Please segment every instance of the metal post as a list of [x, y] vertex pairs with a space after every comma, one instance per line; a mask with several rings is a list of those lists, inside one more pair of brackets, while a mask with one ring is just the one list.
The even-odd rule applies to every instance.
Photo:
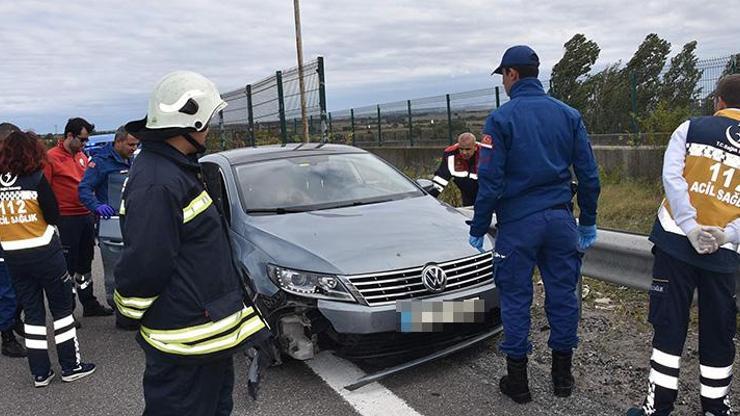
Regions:
[[499, 108], [500, 106], [500, 88], [501, 87], [497, 86], [495, 88], [495, 94], [496, 108]]
[[284, 99], [282, 77], [282, 72], [277, 70], [276, 74], [277, 90], [278, 94], [279, 114], [280, 124], [282, 144], [287, 144], [288, 140], [287, 122], [286, 121]]
[[220, 111], [219, 112], [219, 133], [220, 137], [221, 149], [222, 151], [225, 150], [225, 146], [224, 125], [224, 121], [223, 110], [222, 110]]
[[407, 100], [408, 117], [409, 131], [409, 138], [410, 146], [413, 147], [414, 145], [413, 134], [412, 113], [411, 100]]
[[330, 135], [333, 134], [333, 130], [332, 115], [330, 111], [328, 114], [328, 130]]
[[630, 92], [631, 96], [632, 114], [632, 120], [633, 132], [635, 136], [636, 143], [639, 139], [639, 127], [637, 121], [638, 110], [637, 95], [637, 81], [635, 72], [634, 71], [630, 73], [630, 81], [631, 85]]
[[452, 120], [450, 95], [446, 94], [447, 113], [448, 127], [448, 136], [449, 144], [452, 145], [453, 141]]
[[356, 141], [355, 128], [355, 124], [354, 109], [350, 109], [351, 123], [352, 144], [352, 146], [355, 146]]
[[299, 0], [294, 0], [294, 13], [296, 33], [296, 47], [298, 64], [299, 76], [300, 99], [301, 105], [301, 113], [303, 124], [303, 132], [304, 140], [307, 144], [310, 140], [307, 122], [306, 100], [305, 93], [304, 73], [303, 62], [303, 54], [301, 32], [300, 9], [299, 4]]
[[310, 116], [309, 119], [309, 134], [313, 134], [313, 116]]
[[256, 141], [255, 137], [254, 124], [253, 110], [252, 99], [252, 88], [251, 84], [246, 86], [247, 105], [248, 119], [248, 135], [250, 142], [250, 146], [255, 147], [256, 145]]
[[[325, 86], [325, 75], [324, 58], [320, 56], [318, 59], [318, 66], [317, 70], [319, 79], [319, 100], [321, 120], [321, 131], [322, 141], [328, 141], [327, 125], [327, 110]], [[331, 131], [331, 117], [329, 114], [328, 121], [329, 126], [328, 130]]]
[[380, 105], [377, 105], [377, 118], [378, 126], [377, 124], [378, 134], [378, 145], [382, 147], [382, 137], [381, 116], [381, 112]]

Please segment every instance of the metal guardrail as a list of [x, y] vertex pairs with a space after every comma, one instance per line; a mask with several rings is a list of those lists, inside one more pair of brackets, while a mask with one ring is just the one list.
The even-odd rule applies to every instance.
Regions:
[[[597, 242], [589, 249], [584, 257], [582, 267], [582, 275], [599, 280], [619, 285], [642, 290], [648, 290], [652, 281], [653, 256], [651, 251], [653, 246], [646, 235], [616, 231], [607, 229], [599, 229]], [[735, 273], [736, 285], [736, 304], [740, 310], [740, 269]], [[457, 210], [469, 217], [472, 217], [472, 210], [468, 208], [460, 208]]]

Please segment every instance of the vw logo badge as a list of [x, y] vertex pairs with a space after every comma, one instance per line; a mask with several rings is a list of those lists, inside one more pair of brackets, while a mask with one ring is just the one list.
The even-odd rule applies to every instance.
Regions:
[[422, 282], [426, 288], [432, 292], [439, 292], [443, 291], [446, 287], [447, 283], [447, 276], [444, 270], [440, 267], [434, 264], [430, 264], [425, 267], [422, 271], [421, 278], [422, 276]]

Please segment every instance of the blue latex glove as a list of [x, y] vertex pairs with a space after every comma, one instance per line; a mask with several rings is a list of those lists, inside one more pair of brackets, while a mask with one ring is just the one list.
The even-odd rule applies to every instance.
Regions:
[[596, 242], [597, 238], [597, 230], [596, 225], [588, 226], [579, 225], [577, 228], [579, 237], [578, 242], [578, 251], [585, 252], [589, 248]]
[[101, 205], [97, 207], [95, 211], [97, 215], [104, 219], [108, 219], [116, 214], [115, 210], [109, 205], [105, 204], [101, 204]]
[[469, 236], [469, 243], [472, 247], [476, 248], [479, 252], [483, 252], [483, 246], [484, 238], [483, 236], [477, 237], [473, 236]]

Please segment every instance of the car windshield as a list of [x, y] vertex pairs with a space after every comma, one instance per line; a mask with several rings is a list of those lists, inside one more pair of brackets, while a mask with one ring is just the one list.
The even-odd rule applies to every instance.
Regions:
[[377, 203], [424, 195], [417, 186], [384, 162], [369, 154], [338, 154], [295, 157], [244, 164], [236, 167], [236, 172], [239, 184], [241, 201], [247, 213], [257, 215], [281, 214]]

